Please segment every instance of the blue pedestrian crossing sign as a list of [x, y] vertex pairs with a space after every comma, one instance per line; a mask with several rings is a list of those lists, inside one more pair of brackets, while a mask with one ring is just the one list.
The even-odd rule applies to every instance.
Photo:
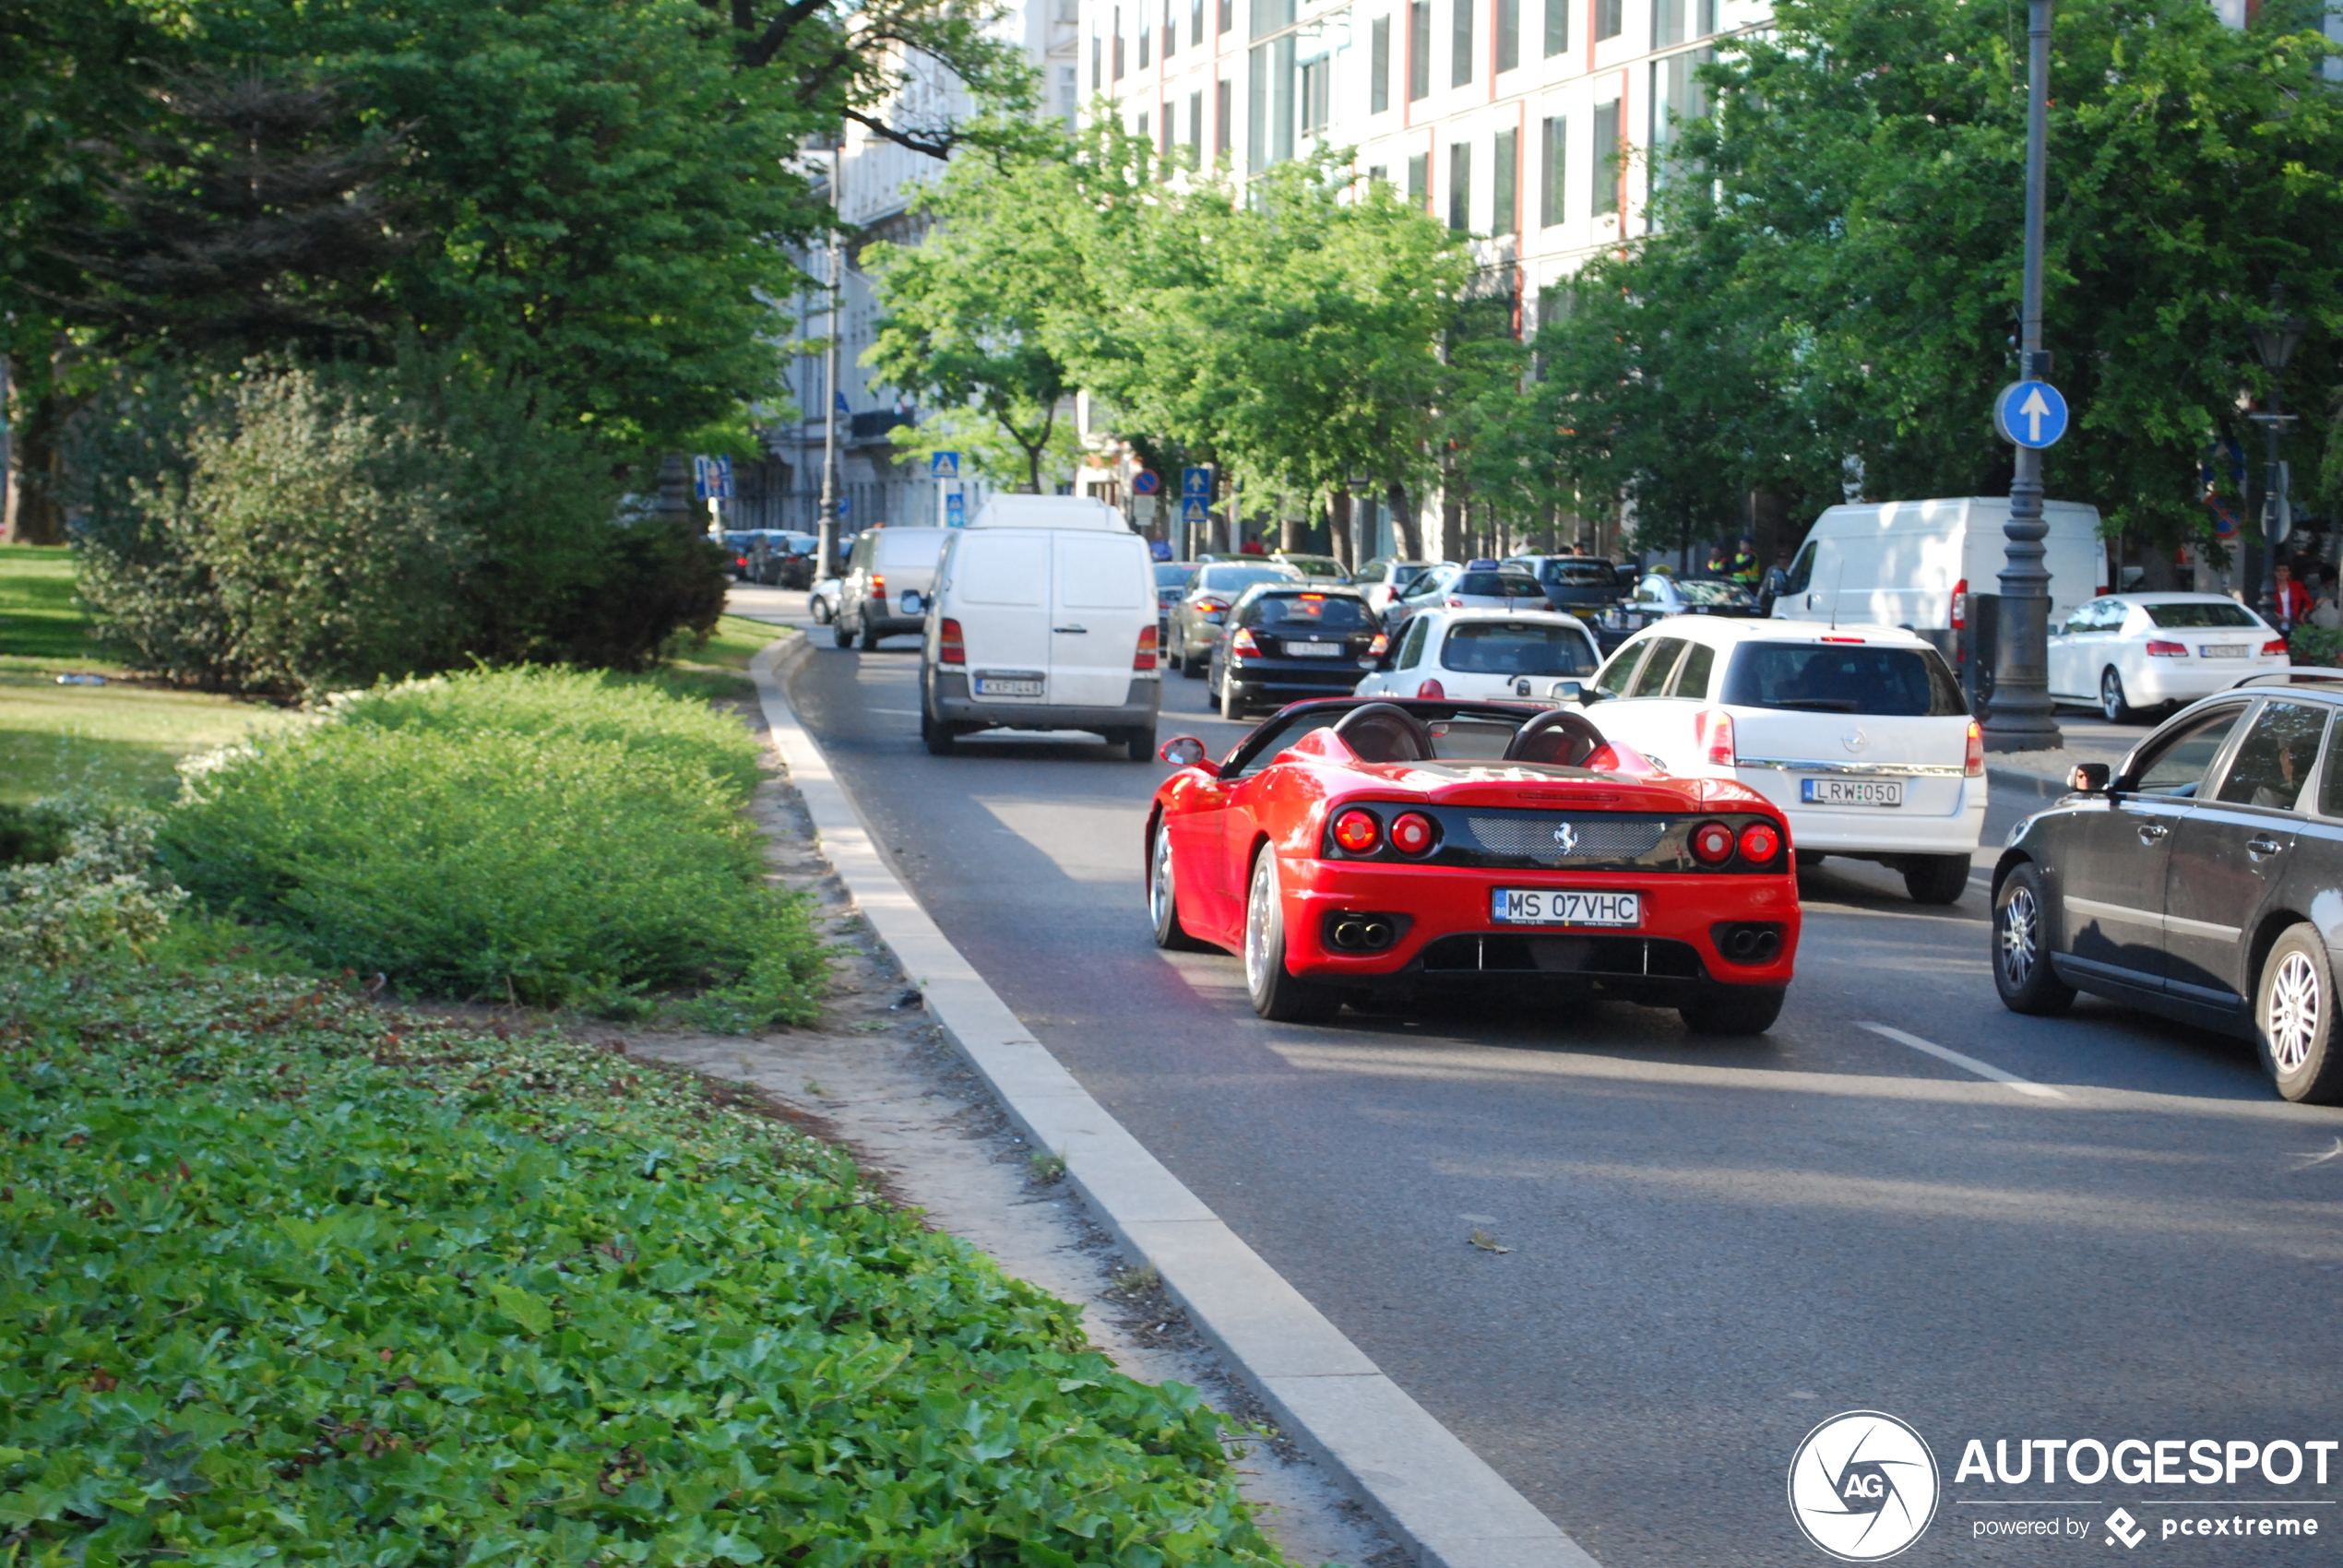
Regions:
[[1208, 466], [1190, 466], [1183, 469], [1181, 493], [1183, 497], [1209, 501], [1213, 486], [1213, 469]]
[[1183, 524], [1202, 524], [1208, 521], [1208, 504], [1197, 496], [1187, 496], [1183, 499], [1181, 505], [1181, 518]]
[[954, 492], [945, 497], [945, 523], [947, 528], [965, 528], [967, 524], [966, 499], [963, 493]]
[[957, 451], [936, 451], [931, 453], [930, 478], [935, 480], [957, 480], [959, 476], [960, 453]]
[[2058, 390], [2046, 382], [2028, 380], [2013, 384], [2001, 391], [1994, 403], [1994, 421], [1998, 433], [2005, 439], [2027, 448], [2047, 448], [2061, 439], [2068, 424], [2069, 408]]

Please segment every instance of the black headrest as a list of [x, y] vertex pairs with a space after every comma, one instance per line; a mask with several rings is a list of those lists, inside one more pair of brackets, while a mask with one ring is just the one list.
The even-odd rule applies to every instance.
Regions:
[[1600, 731], [1584, 715], [1555, 708], [1540, 714], [1524, 723], [1507, 745], [1504, 760], [1579, 766], [1606, 742]]
[[1363, 761], [1377, 763], [1412, 762], [1429, 759], [1433, 754], [1430, 733], [1423, 724], [1405, 709], [1390, 703], [1370, 703], [1354, 709], [1336, 724], [1333, 731]]

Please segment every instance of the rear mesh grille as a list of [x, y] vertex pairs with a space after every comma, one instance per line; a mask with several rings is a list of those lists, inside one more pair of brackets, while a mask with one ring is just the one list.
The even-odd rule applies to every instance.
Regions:
[[1507, 933], [1450, 935], [1425, 945], [1419, 961], [1425, 973], [1505, 972], [1627, 977], [1646, 976], [1692, 980], [1703, 978], [1706, 972], [1694, 947], [1671, 939], [1617, 936], [1552, 935], [1531, 937]]
[[1658, 846], [1668, 827], [1664, 821], [1640, 820], [1469, 816], [1466, 822], [1478, 848], [1495, 856], [1532, 859], [1541, 863], [1559, 865], [1583, 861], [1632, 860], [1648, 853]]

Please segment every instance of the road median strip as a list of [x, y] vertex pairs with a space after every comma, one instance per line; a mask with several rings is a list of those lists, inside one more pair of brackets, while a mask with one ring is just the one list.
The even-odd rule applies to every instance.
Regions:
[[1149, 1264], [1232, 1371], [1265, 1401], [1283, 1431], [1314, 1455], [1429, 1568], [1595, 1568], [1589, 1556], [1392, 1381], [1121, 1125], [1025, 1027], [924, 911], [885, 859], [825, 755], [798, 720], [783, 687], [788, 670], [814, 651], [803, 636], [763, 650], [750, 665], [775, 745], [815, 824], [827, 861], [903, 969], [921, 985], [928, 1009], [947, 1038], [986, 1080], [1032, 1145], [1060, 1154], [1077, 1191], [1135, 1261]]

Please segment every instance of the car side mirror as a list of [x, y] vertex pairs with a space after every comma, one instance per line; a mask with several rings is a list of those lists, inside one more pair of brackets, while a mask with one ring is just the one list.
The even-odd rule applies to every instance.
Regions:
[[2100, 793], [2108, 790], [2111, 783], [2111, 769], [2108, 764], [2092, 762], [2076, 765], [2067, 780], [2071, 790], [2083, 793]]
[[1562, 680], [1552, 683], [1547, 691], [1548, 698], [1584, 703], [1588, 700], [1587, 690], [1581, 683], [1570, 680]]
[[1174, 766], [1201, 768], [1208, 773], [1218, 772], [1207, 759], [1206, 747], [1199, 738], [1181, 735], [1165, 742], [1159, 750], [1159, 759]]

